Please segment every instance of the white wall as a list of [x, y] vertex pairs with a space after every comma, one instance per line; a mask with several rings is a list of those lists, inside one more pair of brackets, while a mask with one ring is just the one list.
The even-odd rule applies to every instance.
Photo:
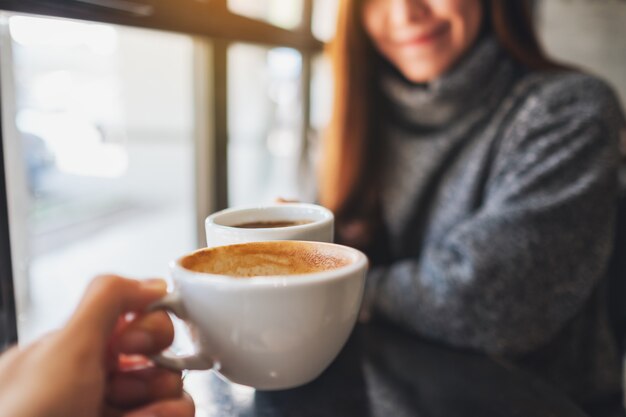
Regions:
[[619, 93], [622, 103], [626, 107], [626, 1], [620, 0], [540, 0], [537, 6], [537, 27], [546, 49], [551, 56], [568, 63], [572, 63], [596, 74], [609, 81]]

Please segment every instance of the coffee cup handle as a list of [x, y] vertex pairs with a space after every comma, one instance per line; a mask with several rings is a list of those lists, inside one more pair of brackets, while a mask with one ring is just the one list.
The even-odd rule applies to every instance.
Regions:
[[[168, 369], [177, 371], [190, 370], [207, 370], [213, 367], [214, 363], [211, 359], [204, 356], [199, 352], [185, 356], [177, 356], [171, 349], [167, 349], [159, 354], [155, 355], [150, 358], [155, 364]], [[172, 313], [182, 320], [186, 320], [187, 316], [179, 293], [175, 291], [169, 293], [164, 297], [148, 306], [145, 312], [151, 312], [159, 310], [164, 310]]]

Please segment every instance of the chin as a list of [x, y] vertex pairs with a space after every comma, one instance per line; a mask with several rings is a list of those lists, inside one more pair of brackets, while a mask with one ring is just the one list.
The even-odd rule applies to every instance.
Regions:
[[436, 79], [442, 74], [438, 71], [402, 71], [402, 73], [407, 80], [414, 83], [427, 83]]
[[427, 83], [437, 79], [447, 72], [452, 65], [452, 62], [444, 61], [446, 62], [440, 62], [428, 65], [423, 65], [423, 63], [417, 63], [414, 65], [402, 67], [399, 66], [400, 71], [407, 80], [416, 83]]

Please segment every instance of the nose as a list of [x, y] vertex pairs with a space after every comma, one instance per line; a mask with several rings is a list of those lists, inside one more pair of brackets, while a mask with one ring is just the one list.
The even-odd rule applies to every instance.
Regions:
[[393, 24], [404, 24], [416, 21], [425, 18], [430, 12], [430, 8], [426, 0], [391, 0], [390, 19]]

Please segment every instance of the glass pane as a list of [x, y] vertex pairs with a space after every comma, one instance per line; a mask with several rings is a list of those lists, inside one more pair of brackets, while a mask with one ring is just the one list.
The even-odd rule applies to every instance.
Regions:
[[330, 120], [332, 109], [333, 88], [332, 71], [331, 63], [328, 57], [322, 53], [313, 58], [311, 85], [311, 126], [316, 133], [322, 131], [326, 126]]
[[301, 24], [303, 11], [303, 0], [228, 0], [228, 8], [234, 13], [251, 18], [265, 21], [273, 25], [287, 29], [293, 29], [297, 27]]
[[302, 58], [297, 50], [286, 48], [267, 48], [245, 44], [234, 44], [228, 50], [228, 89], [229, 173], [229, 205], [255, 204], [272, 201], [278, 197], [299, 198], [299, 173], [302, 148], [302, 114], [301, 76]]
[[26, 262], [27, 297], [19, 303], [20, 341], [26, 342], [62, 324], [70, 314], [88, 282], [94, 275], [109, 272], [140, 278], [168, 275], [168, 261], [196, 246], [194, 197], [192, 41], [190, 37], [162, 32], [56, 19], [13, 16], [9, 20], [12, 67], [15, 89], [14, 99], [17, 131], [20, 135], [26, 182], [21, 204], [28, 208], [25, 227], [27, 234], [26, 254], [19, 262]]
[[309, 164], [309, 183], [305, 184], [308, 188], [308, 201], [315, 201], [317, 198], [317, 168], [321, 157], [320, 153], [324, 130], [325, 130], [330, 120], [332, 112], [333, 87], [331, 67], [331, 63], [327, 55], [321, 53], [313, 58], [311, 71], [310, 122], [310, 132], [307, 153]]
[[329, 42], [333, 38], [335, 33], [338, 8], [339, 3], [338, 0], [314, 0], [313, 3], [312, 30], [314, 36], [318, 39], [324, 42]]

